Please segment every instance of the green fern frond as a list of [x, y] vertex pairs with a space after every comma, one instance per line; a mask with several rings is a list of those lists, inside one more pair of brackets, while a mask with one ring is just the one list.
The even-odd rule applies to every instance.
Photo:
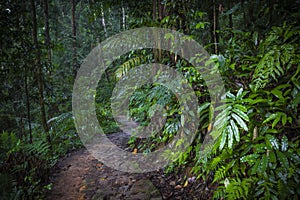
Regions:
[[213, 182], [219, 181], [220, 180], [225, 179], [226, 175], [226, 170], [225, 166], [221, 166], [215, 173]]
[[288, 69], [294, 64], [298, 64], [297, 54], [296, 52], [297, 46], [293, 46], [291, 41], [287, 41], [291, 39], [292, 35], [296, 41], [300, 35], [299, 30], [295, 30], [290, 27], [281, 27], [283, 28], [275, 27], [269, 35], [264, 43], [261, 44], [261, 54], [260, 52], [261, 57], [260, 61], [257, 63], [256, 68], [253, 75], [252, 83], [254, 86], [254, 90], [262, 89], [266, 86], [273, 81], [278, 81], [278, 78], [284, 76]]
[[49, 154], [50, 150], [50, 146], [46, 141], [40, 140], [38, 141], [34, 141], [31, 145], [30, 143], [24, 144], [23, 143], [22, 149], [29, 155], [35, 155], [39, 157], [39, 158], [43, 158], [45, 155], [45, 157]]
[[210, 167], [212, 170], [216, 169], [216, 168], [218, 165], [223, 163], [223, 158], [220, 156], [218, 156], [214, 158], [211, 162]]
[[55, 128], [57, 127], [66, 120], [70, 118], [73, 118], [73, 116], [71, 112], [65, 112], [67, 113], [63, 113], [58, 116], [52, 118], [47, 121], [47, 123], [51, 125], [50, 129], [51, 128]]
[[238, 178], [234, 179], [230, 179], [229, 182], [229, 183], [226, 188], [226, 198], [231, 199], [247, 199], [249, 191], [249, 190], [251, 187], [251, 185], [252, 179], [248, 178], [243, 179], [242, 181]]
[[129, 60], [125, 62], [121, 65], [119, 67], [116, 71], [115, 74], [116, 78], [119, 79], [121, 78], [132, 68], [139, 65], [143, 62], [143, 58], [142, 56], [140, 57], [136, 57]]
[[226, 194], [225, 191], [225, 187], [224, 186], [220, 186], [217, 188], [218, 189], [214, 191], [213, 195], [213, 199], [219, 199], [217, 200], [221, 199], [224, 199]]

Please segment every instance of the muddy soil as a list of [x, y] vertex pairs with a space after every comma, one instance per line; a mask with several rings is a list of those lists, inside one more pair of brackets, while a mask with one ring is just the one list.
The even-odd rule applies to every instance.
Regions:
[[[137, 174], [125, 173], [106, 166], [93, 157], [86, 149], [81, 149], [67, 155], [58, 162], [54, 171], [50, 179], [51, 183], [53, 183], [52, 188], [46, 195], [46, 199], [51, 200], [82, 200], [87, 199], [98, 200], [113, 200], [117, 199], [124, 200], [150, 200], [173, 199], [211, 199], [213, 186], [206, 185], [202, 182], [194, 177], [183, 172], [165, 175], [162, 170], [149, 173]], [[128, 136], [124, 133], [120, 132], [109, 135], [110, 140], [118, 146], [125, 149], [126, 147]]]

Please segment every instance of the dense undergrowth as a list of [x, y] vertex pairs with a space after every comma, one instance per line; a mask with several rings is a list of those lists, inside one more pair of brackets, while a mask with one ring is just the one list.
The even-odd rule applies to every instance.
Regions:
[[[265, 35], [260, 36], [256, 33], [244, 32], [235, 33], [235, 37], [223, 45], [228, 45], [228, 49], [234, 49], [234, 52], [227, 51], [223, 54], [210, 56], [212, 60], [224, 78], [224, 83], [227, 91], [226, 97], [222, 100], [225, 104], [219, 107], [211, 104], [206, 86], [200, 75], [196, 73], [194, 68], [185, 61], [181, 59], [174, 67], [183, 74], [196, 91], [199, 102], [200, 122], [199, 131], [196, 135], [196, 142], [185, 152], [177, 154], [178, 160], [166, 169], [175, 170], [184, 166], [192, 166], [194, 175], [208, 183], [217, 183], [217, 189], [214, 194], [215, 199], [225, 198], [232, 199], [251, 199], [255, 198], [264, 199], [295, 199], [300, 195], [298, 186], [300, 173], [299, 164], [300, 160], [299, 135], [300, 120], [299, 115], [300, 91], [300, 64], [299, 45], [300, 29], [283, 23], [282, 27], [274, 27]], [[171, 141], [181, 125], [179, 104], [175, 96], [163, 87], [155, 85], [146, 85], [134, 93], [130, 100], [130, 115], [143, 125], [147, 125], [153, 114], [153, 105], [158, 104], [167, 109], [166, 115], [167, 119], [162, 131], [144, 140], [139, 140], [134, 136], [130, 141], [132, 148], [137, 148], [145, 153], [151, 152], [156, 148]], [[214, 145], [202, 144], [203, 137], [206, 133], [218, 137]], [[211, 123], [210, 117], [214, 115], [214, 112], [219, 114]], [[247, 45], [236, 46], [246, 42]]]
[[1, 158], [0, 169], [0, 193], [1, 199], [43, 199], [47, 190], [51, 189], [51, 183], [48, 183], [49, 174], [59, 158], [69, 152], [83, 146], [82, 145], [78, 137], [74, 126], [72, 114], [70, 113], [64, 113], [48, 121], [50, 126], [51, 144], [48, 143], [46, 135], [38, 128], [34, 129], [33, 132], [34, 139], [30, 142], [28, 137], [19, 138], [14, 132], [3, 132], [0, 136], [0, 154]]

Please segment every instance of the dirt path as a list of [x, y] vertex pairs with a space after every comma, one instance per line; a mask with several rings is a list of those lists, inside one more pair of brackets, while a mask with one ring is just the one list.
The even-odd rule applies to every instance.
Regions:
[[[187, 179], [183, 173], [166, 175], [160, 171], [144, 174], [131, 174], [115, 170], [104, 165], [96, 159], [85, 149], [82, 149], [69, 154], [58, 162], [56, 171], [51, 177], [50, 181], [53, 183], [52, 190], [46, 195], [46, 199], [51, 200], [81, 200], [85, 199], [100, 200], [113, 200], [118, 199], [123, 200], [145, 200], [174, 199], [208, 199], [211, 197], [211, 193], [210, 189], [200, 182], [193, 179], [193, 177]], [[119, 146], [126, 146], [126, 142], [124, 133], [114, 133], [109, 136], [111, 140]], [[185, 184], [188, 179], [188, 185]]]

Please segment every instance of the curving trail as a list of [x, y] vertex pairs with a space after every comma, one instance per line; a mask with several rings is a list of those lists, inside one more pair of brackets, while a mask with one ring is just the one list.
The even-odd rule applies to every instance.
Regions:
[[[49, 180], [53, 183], [52, 190], [46, 194], [46, 199], [51, 200], [82, 200], [87, 199], [98, 200], [113, 200], [117, 199], [124, 200], [150, 200], [173, 199], [210, 199], [212, 191], [202, 183], [194, 180], [185, 185], [187, 179], [186, 178], [183, 173], [165, 175], [162, 171], [158, 171], [144, 174], [131, 174], [115, 170], [104, 165], [96, 159], [85, 149], [81, 149], [67, 155], [58, 162], [57, 169], [53, 174]], [[121, 147], [125, 148], [128, 137], [125, 133], [120, 132], [108, 135], [111, 141]]]

